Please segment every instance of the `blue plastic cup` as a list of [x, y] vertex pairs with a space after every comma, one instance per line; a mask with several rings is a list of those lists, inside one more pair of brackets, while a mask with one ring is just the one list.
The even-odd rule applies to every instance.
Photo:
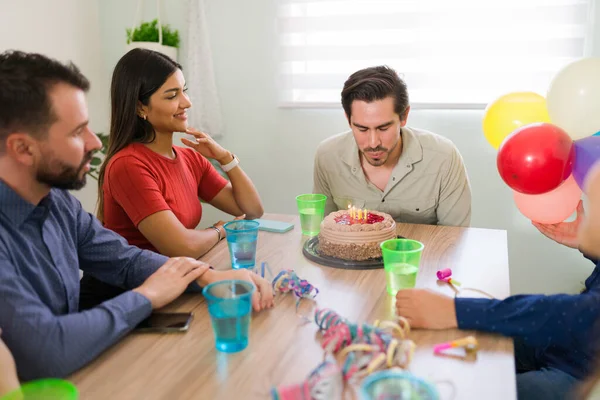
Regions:
[[426, 400], [439, 400], [439, 395], [435, 387], [426, 381], [407, 372], [390, 370], [375, 372], [364, 379], [361, 385], [359, 400], [399, 400], [403, 399]]
[[223, 225], [227, 235], [227, 240], [233, 269], [239, 269], [243, 268], [248, 269], [253, 268], [255, 264], [259, 222], [246, 220], [234, 220]]
[[251, 283], [239, 280], [226, 280], [213, 283], [207, 286], [203, 290], [203, 294], [208, 304], [208, 308], [212, 323], [215, 339], [215, 345], [217, 350], [224, 352], [231, 353], [241, 351], [247, 347], [249, 338], [249, 328], [251, 319], [252, 303], [251, 301], [255, 288]]

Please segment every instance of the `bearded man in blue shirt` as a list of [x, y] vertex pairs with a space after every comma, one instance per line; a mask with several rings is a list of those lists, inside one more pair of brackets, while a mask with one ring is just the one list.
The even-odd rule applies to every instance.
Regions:
[[[252, 304], [256, 310], [272, 306], [273, 292], [269, 282], [248, 271], [215, 271], [206, 264], [189, 258], [169, 258], [128, 245], [121, 236], [102, 227], [96, 218], [83, 210], [81, 204], [68, 191], [83, 188], [93, 153], [101, 148], [101, 143], [88, 126], [88, 114], [85, 96], [89, 83], [74, 65], [66, 65], [39, 54], [10, 51], [0, 54], [0, 295], [0, 325], [3, 339], [14, 356], [20, 380], [28, 380], [51, 376], [64, 377], [88, 363], [121, 338], [151, 314], [152, 310], [168, 304], [186, 290], [199, 291], [201, 286], [223, 279], [239, 279], [252, 282], [257, 288]], [[128, 291], [89, 310], [79, 312], [79, 269], [104, 282]]]

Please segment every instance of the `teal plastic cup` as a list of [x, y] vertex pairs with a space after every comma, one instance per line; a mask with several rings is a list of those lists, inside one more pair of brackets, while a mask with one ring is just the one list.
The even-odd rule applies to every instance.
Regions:
[[256, 253], [259, 222], [247, 220], [234, 220], [223, 225], [227, 235], [227, 241], [233, 269], [250, 269], [254, 267], [256, 262]]
[[408, 239], [391, 239], [381, 243], [384, 268], [386, 275], [386, 283], [388, 294], [395, 296], [399, 290], [411, 288], [415, 287], [418, 270], [424, 245], [419, 241]]
[[432, 384], [407, 372], [388, 370], [375, 372], [364, 379], [361, 385], [359, 396], [359, 400], [402, 400], [406, 399], [417, 400], [439, 400], [439, 394], [436, 388]]
[[296, 197], [297, 205], [300, 218], [302, 234], [308, 236], [316, 236], [320, 231], [320, 225], [324, 217], [324, 214], [327, 196], [322, 194], [303, 194]]
[[252, 298], [255, 288], [251, 283], [239, 280], [226, 280], [213, 283], [207, 286], [203, 290], [203, 294], [207, 302], [215, 338], [215, 346], [218, 351], [229, 353], [239, 352], [247, 347], [249, 340], [249, 330], [251, 318], [252, 306]]
[[66, 380], [49, 378], [47, 379], [41, 379], [25, 383], [19, 388], [1, 397], [0, 400], [78, 400], [78, 390], [74, 384]]

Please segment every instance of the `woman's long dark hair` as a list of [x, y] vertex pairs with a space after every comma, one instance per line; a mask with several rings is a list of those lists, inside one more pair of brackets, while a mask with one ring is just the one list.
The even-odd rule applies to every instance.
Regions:
[[137, 48], [131, 50], [120, 59], [113, 72], [111, 87], [111, 122], [107, 153], [104, 161], [100, 169], [98, 183], [98, 205], [97, 209], [98, 219], [102, 222], [104, 217], [103, 186], [106, 167], [113, 156], [128, 145], [135, 142], [144, 143], [149, 143], [154, 141], [156, 133], [152, 125], [138, 114], [139, 103], [147, 106], [151, 95], [155, 93], [177, 69], [182, 69], [180, 65], [164, 54], [150, 50]]

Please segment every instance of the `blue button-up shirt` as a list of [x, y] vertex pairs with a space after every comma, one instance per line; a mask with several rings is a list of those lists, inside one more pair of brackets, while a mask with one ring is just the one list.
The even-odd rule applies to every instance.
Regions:
[[0, 181], [0, 322], [3, 339], [13, 354], [21, 381], [45, 377], [64, 377], [88, 363], [151, 314], [151, 303], [142, 295], [131, 290], [90, 310], [78, 313], [80, 269], [105, 282], [126, 289], [134, 288], [140, 285], [168, 259], [163, 256], [131, 246], [119, 235], [102, 227], [94, 216], [84, 211], [80, 203], [66, 191], [54, 189], [37, 205], [32, 204], [22, 198], [4, 182]]
[[579, 379], [587, 375], [593, 366], [593, 361], [597, 355], [599, 340], [597, 328], [600, 321], [600, 262], [596, 261], [595, 269], [585, 283], [586, 288], [581, 294], [573, 295], [566, 294], [546, 295], [515, 295], [502, 300], [455, 298], [457, 322], [460, 329], [472, 329], [498, 333], [523, 340], [525, 344], [535, 348], [541, 364], [561, 370]]

